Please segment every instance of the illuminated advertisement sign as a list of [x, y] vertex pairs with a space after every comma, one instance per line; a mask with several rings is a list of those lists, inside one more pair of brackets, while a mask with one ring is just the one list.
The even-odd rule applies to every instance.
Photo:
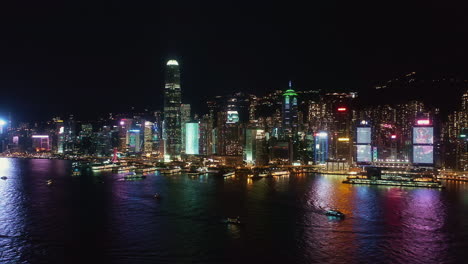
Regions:
[[372, 147], [372, 157], [373, 161], [377, 161], [378, 157], [378, 148], [376, 147]]
[[337, 108], [337, 111], [342, 112], [348, 111], [347, 110], [347, 108], [345, 107], [341, 107]]
[[433, 144], [433, 127], [414, 127], [413, 130], [413, 144]]
[[372, 157], [371, 146], [369, 145], [357, 145], [357, 162], [370, 162], [372, 161]]
[[426, 164], [432, 164], [433, 162], [433, 146], [419, 146], [415, 145], [414, 147], [413, 145], [413, 163]]
[[428, 125], [430, 124], [430, 120], [426, 119], [419, 119], [421, 120], [417, 120], [417, 124], [420, 125]]
[[371, 128], [369, 127], [358, 127], [357, 130], [357, 143], [360, 144], [370, 144], [371, 142]]
[[237, 111], [227, 111], [227, 122], [225, 123], [238, 123], [239, 121], [239, 116]]

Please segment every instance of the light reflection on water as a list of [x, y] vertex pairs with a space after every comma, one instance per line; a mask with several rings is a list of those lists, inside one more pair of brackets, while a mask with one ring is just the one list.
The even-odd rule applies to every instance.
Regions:
[[[0, 159], [0, 176], [6, 175], [9, 179], [0, 181], [0, 262], [23, 263], [83, 263], [92, 258], [103, 263], [237, 263], [241, 262], [278, 263], [445, 263], [461, 262], [468, 256], [464, 248], [468, 246], [468, 184], [449, 183], [446, 190], [349, 185], [340, 183], [344, 177], [331, 175], [321, 176], [304, 174], [255, 180], [239, 177], [224, 179], [206, 175], [191, 177], [183, 174], [167, 176], [152, 173], [143, 181], [119, 181], [123, 174], [102, 173], [93, 175], [85, 172], [81, 177], [71, 177], [70, 162], [55, 160], [32, 160]], [[333, 220], [324, 215], [324, 208], [335, 207], [347, 214], [345, 220]], [[220, 222], [225, 218], [240, 216], [246, 226], [227, 225]], [[46, 179], [53, 179], [54, 183], [51, 187], [45, 184]], [[159, 201], [153, 197], [155, 193], [160, 193], [162, 197]]]

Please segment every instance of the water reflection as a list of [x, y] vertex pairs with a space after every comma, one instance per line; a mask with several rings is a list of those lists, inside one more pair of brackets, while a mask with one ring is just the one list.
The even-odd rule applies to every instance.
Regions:
[[[325, 176], [309, 174], [253, 180], [245, 177], [237, 177], [226, 180], [208, 175], [193, 177], [183, 174], [169, 176], [149, 173], [143, 181], [116, 181], [124, 175], [107, 172], [96, 175], [85, 173], [78, 177], [70, 177], [70, 164], [65, 161], [0, 159], [0, 173], [10, 177], [5, 181], [0, 181], [0, 252], [0, 262], [21, 263], [82, 263], [96, 256], [101, 263], [240, 263], [412, 263], [459, 262], [465, 259], [466, 236], [468, 232], [468, 217], [466, 204], [468, 185], [452, 184], [445, 190], [350, 185], [341, 183], [344, 177], [329, 175]], [[346, 219], [338, 221], [329, 219], [324, 213], [324, 208], [335, 207], [346, 214]], [[222, 224], [222, 218], [239, 216], [246, 223], [244, 227]], [[54, 186], [47, 186], [44, 182], [50, 178], [54, 179]], [[153, 197], [155, 193], [160, 193], [162, 197], [159, 201]]]
[[17, 204], [22, 201], [21, 186], [21, 180], [19, 176], [20, 171], [14, 166], [15, 160], [4, 158], [0, 158], [0, 175], [8, 177], [8, 180], [0, 180], [0, 263], [11, 262], [19, 262], [21, 256], [17, 250], [17, 246], [23, 244], [24, 224], [24, 210]]

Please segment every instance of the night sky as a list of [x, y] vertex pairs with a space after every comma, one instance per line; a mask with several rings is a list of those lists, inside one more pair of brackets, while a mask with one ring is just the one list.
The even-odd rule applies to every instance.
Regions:
[[[202, 110], [204, 99], [214, 95], [221, 95], [235, 91], [254, 92], [260, 95], [276, 89], [285, 89], [290, 78], [297, 90], [321, 89], [328, 91], [356, 91], [365, 94], [376, 81], [384, 81], [412, 71], [420, 73], [429, 78], [448, 77], [468, 78], [468, 18], [465, 7], [440, 1], [368, 1], [310, 1], [304, 2], [282, 1], [275, 4], [268, 1], [204, 1], [150, 1], [143, 3], [136, 1], [38, 1], [22, 2], [14, 1], [1, 9], [2, 28], [0, 42], [0, 112], [10, 111], [19, 120], [48, 119], [59, 113], [72, 113], [80, 119], [92, 118], [98, 113], [126, 111], [132, 106], [138, 108], [161, 109], [164, 65], [167, 59], [175, 58], [181, 63], [183, 103], [193, 103], [195, 110]], [[441, 96], [440, 92], [428, 89], [423, 91], [431, 103]], [[440, 104], [445, 108], [450, 100], [446, 100]]]

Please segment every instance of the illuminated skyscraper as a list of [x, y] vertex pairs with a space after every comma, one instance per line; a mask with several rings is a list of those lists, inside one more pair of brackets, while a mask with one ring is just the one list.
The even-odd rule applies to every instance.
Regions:
[[315, 157], [315, 163], [318, 164], [325, 164], [328, 159], [328, 133], [323, 131], [316, 133], [315, 138], [315, 151], [314, 153]]
[[143, 144], [144, 152], [148, 154], [149, 154], [153, 152], [153, 130], [154, 125], [153, 123], [149, 121], [145, 121], [144, 124], [144, 131], [143, 129], [144, 135], [144, 146]]
[[190, 122], [191, 120], [191, 108], [190, 104], [181, 104], [181, 108], [180, 106], [181, 112], [181, 145], [182, 147], [181, 152], [185, 152], [186, 142], [185, 144], [186, 134], [186, 123]]
[[283, 128], [287, 136], [291, 136], [297, 133], [298, 121], [298, 113], [297, 94], [291, 87], [291, 82], [289, 82], [289, 88], [283, 95], [284, 98], [282, 110], [283, 116]]
[[199, 123], [197, 122], [189, 122], [185, 123], [186, 128], [185, 129], [185, 137], [186, 135], [185, 142], [186, 146], [185, 147], [186, 154], [193, 155], [198, 155], [199, 153], [199, 135], [200, 137], [199, 128]]
[[176, 60], [168, 60], [166, 67], [164, 97], [164, 112], [163, 133], [163, 137], [165, 145], [165, 156], [171, 159], [177, 158], [181, 152], [182, 135], [181, 130], [181, 97], [180, 74], [179, 65]]

